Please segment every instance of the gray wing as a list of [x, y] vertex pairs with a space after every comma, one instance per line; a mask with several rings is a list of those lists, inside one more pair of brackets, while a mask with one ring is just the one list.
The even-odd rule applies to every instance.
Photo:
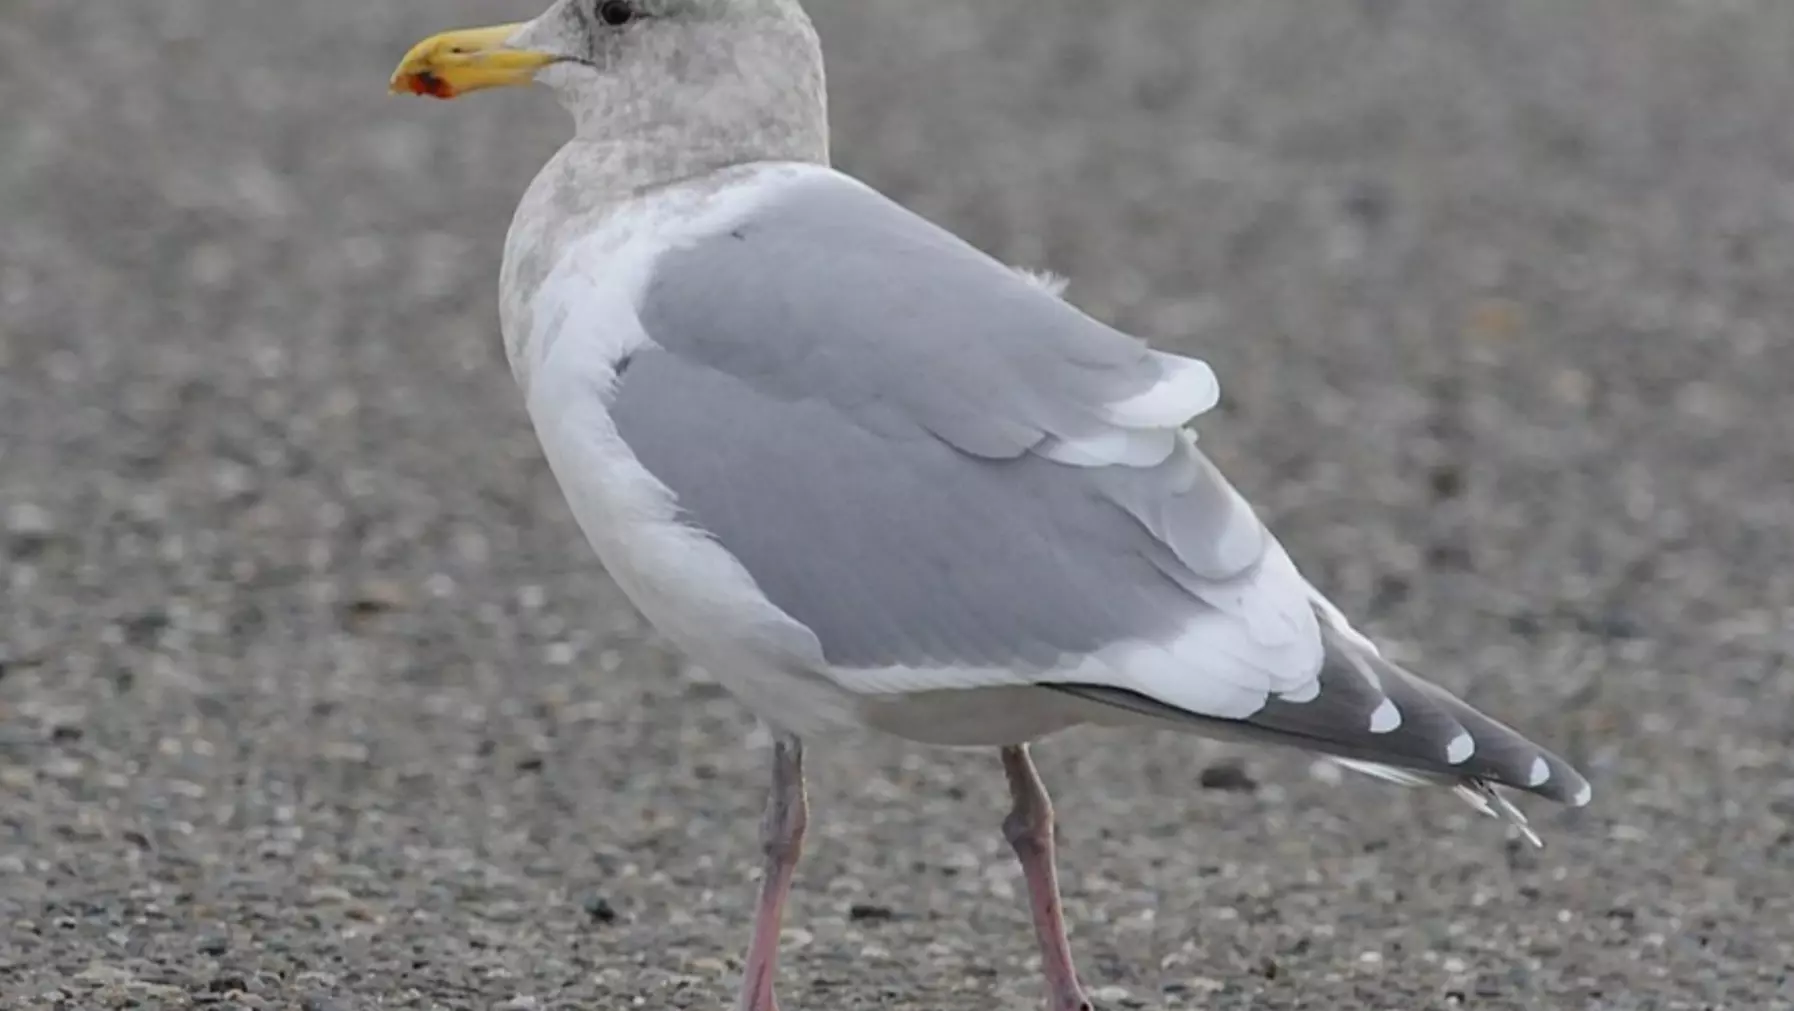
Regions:
[[1153, 351], [1144, 342], [1101, 324], [941, 228], [843, 177], [823, 177], [791, 189], [719, 234], [664, 255], [656, 264], [641, 308], [643, 323], [656, 344], [688, 360], [741, 377], [768, 396], [786, 400], [823, 399], [861, 425], [902, 439], [926, 432], [971, 455], [1002, 460], [1029, 452], [1081, 462], [1159, 462], [1172, 451], [1174, 429], [1215, 404], [1219, 388], [1205, 363]]
[[1312, 680], [1320, 658], [1315, 618], [1293, 567], [1265, 564], [1273, 544], [1252, 512], [1179, 427], [1215, 400], [1212, 375], [1198, 362], [1161, 354], [1091, 318], [926, 220], [854, 183], [813, 182], [793, 189], [711, 237], [677, 248], [656, 262], [639, 309], [651, 345], [632, 355], [610, 408], [620, 433], [644, 465], [673, 490], [684, 510], [741, 561], [773, 603], [814, 631], [832, 665], [857, 669], [1049, 671], [1124, 644], [1151, 643], [1184, 703], [1229, 716], [1253, 712], [1270, 692], [1299, 690]]
[[[872, 426], [825, 394], [785, 398], [748, 377], [662, 347], [637, 351], [624, 371], [610, 409], [619, 432], [641, 463], [673, 491], [690, 522], [709, 533], [743, 564], [772, 602], [815, 632], [830, 663], [845, 667], [1010, 667], [1041, 671], [1130, 639], [1167, 640], [1199, 613], [1219, 611], [1185, 587], [1215, 593], [1236, 581], [1249, 582], [1263, 550], [1248, 554], [1221, 542], [1231, 522], [1257, 522], [1231, 502], [1220, 475], [1189, 447], [1154, 468], [1101, 470], [1061, 464], [1033, 454], [994, 461], [971, 456], [896, 412], [880, 412]], [[1128, 505], [1152, 501], [1155, 486], [1169, 499], [1178, 484], [1188, 485], [1188, 507], [1214, 529], [1209, 538], [1193, 543], [1215, 577], [1207, 580], [1183, 565]]]
[[[842, 180], [797, 186], [718, 233], [665, 253], [655, 264], [638, 310], [649, 341], [622, 367], [609, 410], [619, 433], [643, 466], [672, 491], [687, 519], [736, 557], [771, 603], [814, 632], [837, 679], [863, 691], [912, 691], [1018, 682], [1080, 686], [1098, 703], [1134, 697], [1209, 719], [1250, 721], [1265, 734], [1370, 762], [1451, 770], [1466, 726], [1420, 690], [1383, 691], [1373, 668], [1341, 657], [1348, 640], [1323, 630], [1313, 590], [1181, 425], [1214, 402], [1207, 371], [1104, 326], [958, 239], [870, 190]], [[1532, 747], [1504, 783], [1537, 787]], [[1419, 707], [1404, 722], [1392, 694]]]

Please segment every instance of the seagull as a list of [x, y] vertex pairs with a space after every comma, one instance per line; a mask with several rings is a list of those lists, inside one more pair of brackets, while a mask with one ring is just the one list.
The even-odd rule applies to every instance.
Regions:
[[543, 84], [572, 115], [574, 132], [525, 191], [507, 236], [500, 276], [500, 323], [506, 356], [548, 464], [597, 560], [658, 632], [717, 678], [772, 731], [771, 784], [760, 833], [765, 865], [737, 1010], [773, 1011], [779, 931], [808, 819], [802, 769], [805, 739], [872, 731], [927, 745], [997, 749], [1013, 803], [1001, 827], [1023, 870], [1051, 1011], [1091, 1011], [1069, 951], [1056, 878], [1053, 807], [1028, 751], [1031, 742], [1077, 725], [1171, 728], [1219, 738], [1297, 746], [1398, 785], [1445, 787], [1538, 840], [1502, 789], [1584, 806], [1590, 784], [1560, 757], [1391, 661], [1307, 580], [1251, 507], [1199, 449], [1189, 423], [1218, 403], [1218, 381], [1204, 361], [1159, 351], [1073, 307], [1053, 281], [1000, 261], [831, 165], [822, 46], [799, 0], [559, 0], [533, 21], [442, 33], [416, 44], [392, 75], [391, 90], [448, 99], [486, 88]]

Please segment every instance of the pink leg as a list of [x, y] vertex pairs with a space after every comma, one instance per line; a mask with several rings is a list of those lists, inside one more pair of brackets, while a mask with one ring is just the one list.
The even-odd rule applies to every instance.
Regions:
[[1065, 931], [1055, 867], [1053, 811], [1049, 797], [1024, 745], [1001, 748], [1001, 755], [1014, 806], [1003, 822], [1003, 832], [1021, 863], [1029, 894], [1031, 912], [1041, 952], [1048, 991], [1048, 1011], [1095, 1011], [1079, 984]]
[[739, 1011], [777, 1011], [774, 989], [783, 909], [800, 855], [807, 819], [807, 805], [803, 782], [801, 741], [791, 737], [779, 737], [774, 744], [771, 787], [761, 827], [761, 841], [765, 858], [765, 869], [744, 976], [737, 1006]]

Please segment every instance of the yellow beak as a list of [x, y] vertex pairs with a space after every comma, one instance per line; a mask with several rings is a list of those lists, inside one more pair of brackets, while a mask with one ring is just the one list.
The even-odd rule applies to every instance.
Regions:
[[508, 47], [507, 42], [525, 26], [521, 22], [482, 28], [444, 32], [421, 41], [408, 52], [393, 74], [389, 86], [391, 92], [427, 95], [447, 100], [472, 91], [498, 87], [523, 85], [532, 82], [536, 71], [560, 59], [552, 54]]

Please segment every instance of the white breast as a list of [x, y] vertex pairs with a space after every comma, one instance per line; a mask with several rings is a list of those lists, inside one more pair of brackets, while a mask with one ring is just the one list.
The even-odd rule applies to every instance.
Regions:
[[769, 166], [670, 189], [614, 209], [567, 244], [534, 292], [519, 295], [506, 326], [523, 328], [506, 341], [540, 442], [577, 522], [609, 574], [655, 627], [760, 713], [795, 731], [809, 732], [858, 723], [846, 693], [817, 673], [825, 668], [815, 635], [769, 602], [746, 570], [713, 539], [678, 521], [675, 497], [639, 461], [619, 434], [608, 410], [620, 360], [652, 342], [639, 319], [639, 304], [657, 258], [680, 243], [725, 228], [781, 187], [820, 167]]

